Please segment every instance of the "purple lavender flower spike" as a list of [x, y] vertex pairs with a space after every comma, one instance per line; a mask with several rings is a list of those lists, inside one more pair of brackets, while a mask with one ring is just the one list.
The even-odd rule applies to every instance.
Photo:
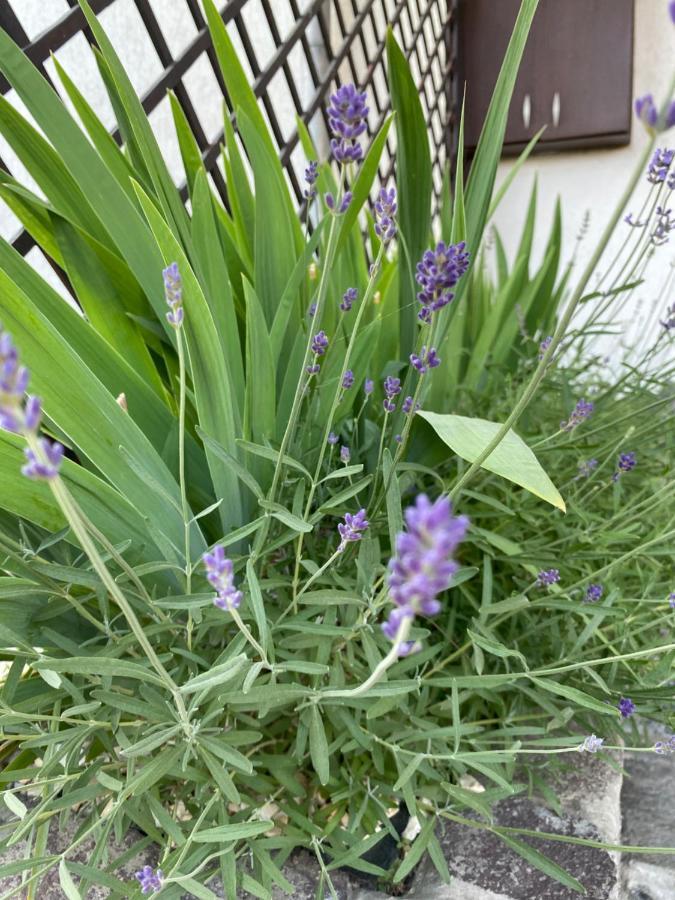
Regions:
[[335, 209], [335, 200], [332, 193], [328, 192], [324, 196], [324, 201], [327, 208], [332, 211]]
[[546, 587], [551, 585], [560, 581], [560, 574], [559, 570], [555, 568], [545, 570], [541, 570], [538, 574], [536, 583], [538, 587]]
[[581, 745], [577, 749], [581, 752], [587, 752], [595, 754], [601, 749], [604, 742], [604, 738], [598, 738], [594, 733], [585, 738]]
[[146, 865], [142, 869], [135, 873], [135, 877], [139, 882], [142, 894], [148, 894], [157, 892], [162, 889], [163, 879], [163, 874], [161, 869], [153, 870], [150, 865]]
[[307, 365], [306, 370], [307, 374], [311, 376], [318, 374], [320, 371], [320, 365], [317, 363]]
[[337, 210], [338, 215], [342, 215], [346, 212], [353, 198], [353, 195], [351, 191], [346, 191], [343, 197]]
[[664, 130], [667, 130], [671, 128], [675, 125], [675, 100], [670, 102], [668, 107], [666, 113], [665, 117]]
[[324, 355], [328, 347], [329, 340], [323, 329], [314, 335], [311, 346], [312, 351], [316, 356], [320, 356]]
[[[26, 427], [25, 416], [30, 414], [33, 421], [35, 410], [33, 405], [29, 411], [29, 405], [34, 404], [35, 400], [28, 399], [26, 403], [26, 415], [22, 409], [24, 395], [30, 380], [28, 369], [21, 365], [19, 354], [10, 334], [0, 327], [0, 427], [10, 432], [19, 433]], [[29, 428], [30, 432], [35, 430], [34, 426]]]
[[175, 261], [162, 271], [163, 276], [166, 301], [171, 310], [166, 314], [167, 321], [176, 329], [182, 326], [184, 315], [182, 299], [183, 284], [178, 265]]
[[206, 571], [208, 581], [215, 588], [217, 595], [214, 599], [214, 605], [222, 609], [230, 611], [239, 607], [243, 598], [243, 593], [234, 586], [233, 562], [225, 556], [224, 548], [220, 545], [216, 545], [211, 552], [205, 553], [202, 558]]
[[384, 382], [384, 388], [385, 398], [383, 402], [383, 407], [386, 412], [392, 412], [395, 410], [396, 406], [394, 399], [401, 391], [401, 382], [399, 378], [391, 376], [388, 376]]
[[583, 602], [588, 604], [598, 602], [603, 595], [604, 589], [602, 585], [597, 583], [593, 583], [588, 586]]
[[668, 9], [671, 20], [675, 25], [675, 0], [669, 0]]
[[425, 251], [416, 269], [416, 279], [421, 288], [416, 296], [422, 307], [418, 316], [424, 322], [430, 321], [432, 313], [450, 303], [454, 296], [452, 289], [468, 269], [469, 257], [464, 241], [454, 245], [447, 245], [442, 241], [437, 244], [436, 248]]
[[307, 185], [303, 192], [304, 197], [309, 201], [313, 199], [316, 195], [316, 189], [315, 185], [318, 177], [318, 161], [309, 161], [308, 165], [304, 173], [304, 179]]
[[409, 358], [412, 366], [421, 374], [425, 374], [427, 370], [439, 366], [441, 361], [438, 356], [435, 348], [430, 348], [427, 352], [427, 348], [423, 346], [419, 356], [415, 354], [411, 354]]
[[340, 449], [340, 459], [346, 466], [350, 461], [351, 457], [350, 448], [344, 445]]
[[632, 452], [622, 453], [620, 454], [617, 462], [617, 469], [611, 479], [616, 482], [622, 474], [630, 472], [637, 464], [636, 453], [631, 451]]
[[342, 379], [342, 390], [348, 390], [353, 386], [354, 382], [354, 375], [353, 371], [348, 369], [345, 372]]
[[349, 542], [361, 541], [362, 533], [369, 527], [369, 523], [366, 517], [366, 510], [362, 508], [354, 515], [346, 513], [344, 523], [338, 523], [338, 529], [341, 539], [337, 552], [343, 552]]
[[675, 592], [671, 592], [669, 596], [669, 604], [671, 609], [675, 609]]
[[38, 438], [39, 454], [35, 453], [32, 448], [25, 448], [24, 452], [27, 462], [22, 466], [21, 471], [24, 476], [32, 480], [52, 480], [58, 476], [64, 453], [64, 448], [59, 442], [51, 442], [44, 438]]
[[396, 552], [389, 564], [389, 590], [392, 599], [397, 606], [412, 609], [415, 614], [434, 615], [440, 611], [439, 593], [447, 589], [458, 566], [452, 558], [452, 554], [465, 535], [468, 524], [467, 517], [453, 517], [451, 503], [447, 497], [441, 497], [433, 503], [424, 495], [418, 495], [414, 506], [408, 507], [405, 513], [407, 530], [398, 534], [396, 541]]
[[577, 478], [582, 478], [580, 477], [588, 478], [596, 467], [598, 466], [598, 460], [594, 458], [588, 459], [590, 460], [580, 462], [578, 467], [579, 471]]
[[618, 709], [623, 719], [631, 716], [635, 711], [636, 707], [634, 703], [630, 698], [626, 698], [622, 697], [618, 704]]
[[666, 309], [665, 320], [661, 320], [660, 324], [668, 331], [675, 329], [675, 303]]
[[385, 245], [389, 243], [396, 235], [397, 231], [396, 223], [394, 218], [397, 210], [396, 193], [395, 188], [387, 189], [382, 187], [374, 204], [375, 232]]
[[658, 111], [654, 102], [653, 94], [649, 93], [635, 99], [634, 104], [635, 113], [638, 119], [647, 127], [652, 129], [655, 128], [658, 118]]
[[661, 149], [657, 148], [654, 152], [650, 161], [647, 174], [647, 180], [653, 184], [661, 184], [666, 180], [672, 163], [675, 156], [675, 150], [663, 148]]
[[318, 305], [316, 301], [313, 301], [310, 305], [308, 311], [308, 316], [313, 319], [315, 315], [317, 310]]
[[362, 159], [363, 151], [357, 139], [366, 131], [367, 118], [369, 111], [366, 92], [360, 93], [353, 84], [342, 85], [331, 97], [328, 110], [329, 125], [334, 136], [331, 141], [331, 147], [333, 155], [337, 162], [342, 165], [352, 162], [358, 162]]
[[553, 339], [551, 335], [542, 340], [539, 346], [539, 360], [541, 361], [545, 354]]
[[328, 436], [327, 441], [329, 445], [333, 446], [337, 444], [339, 440], [339, 436], [333, 432], [330, 432]]
[[560, 423], [561, 430], [569, 432], [590, 417], [594, 410], [594, 403], [586, 402], [583, 398], [578, 401], [568, 420]]
[[341, 311], [346, 312], [350, 311], [354, 303], [358, 297], [358, 292], [356, 288], [352, 287], [346, 290], [342, 297], [340, 305]]
[[374, 389], [374, 380], [367, 378], [364, 383], [364, 392], [367, 398], [373, 393]]
[[[403, 413], [407, 415], [411, 413], [413, 409], [413, 396], [407, 396], [404, 401], [402, 405], [402, 409]], [[415, 406], [415, 413], [421, 408], [420, 403], [416, 403]]]

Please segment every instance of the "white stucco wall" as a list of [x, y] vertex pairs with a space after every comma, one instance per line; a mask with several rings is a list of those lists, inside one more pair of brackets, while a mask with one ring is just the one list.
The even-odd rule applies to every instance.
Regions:
[[[574, 272], [580, 274], [622, 191], [647, 142], [647, 136], [640, 123], [634, 121], [630, 145], [616, 149], [566, 152], [532, 157], [525, 164], [506, 196], [494, 220], [511, 258], [515, 253], [535, 175], [539, 184], [538, 223], [535, 239], [534, 257], [540, 261], [550, 228], [556, 197], [561, 196], [564, 230], [563, 260], [569, 259], [586, 213], [590, 214], [589, 231], [579, 248]], [[675, 28], [668, 17], [666, 0], [635, 0], [634, 97], [651, 91], [659, 102], [663, 102], [675, 68]], [[672, 274], [675, 263], [675, 235], [669, 243], [656, 249], [647, 271], [645, 283], [627, 301], [622, 297], [615, 305], [616, 317], [623, 333], [622, 341], [631, 346], [647, 331], [651, 337], [659, 331], [658, 310], [653, 308], [665, 279]], [[604, 258], [609, 262], [628, 227], [622, 223]], [[671, 278], [669, 292], [658, 306], [664, 308], [675, 301], [675, 279]], [[675, 147], [675, 128], [662, 136], [657, 146]], [[644, 181], [629, 208], [637, 211], [648, 188]], [[617, 337], [599, 340], [599, 350], [606, 353], [615, 348]], [[498, 184], [503, 181], [514, 162], [505, 160], [499, 167]]]

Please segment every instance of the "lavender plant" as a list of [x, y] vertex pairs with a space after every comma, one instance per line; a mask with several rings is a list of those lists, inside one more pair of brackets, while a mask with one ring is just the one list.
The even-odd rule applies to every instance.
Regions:
[[[79, 0], [101, 53], [97, 58], [121, 126], [125, 149], [118, 149], [59, 62], [55, 69], [84, 129], [6, 34], [0, 32], [0, 67], [40, 129], [1, 102], [0, 129], [34, 176], [47, 201], [5, 176], [0, 190], [47, 255], [67, 273], [82, 316], [4, 242], [0, 242], [0, 510], [0, 648], [7, 667], [0, 686], [1, 776], [10, 819], [0, 829], [6, 847], [25, 841], [24, 861], [0, 866], [0, 877], [15, 879], [3, 896], [38, 897], [51, 869], [69, 898], [102, 886], [114, 896], [270, 896], [292, 851], [300, 847], [317, 857], [326, 893], [335, 895], [330, 873], [342, 864], [399, 884], [425, 849], [446, 877], [434, 824], [470, 808], [458, 780], [473, 773], [486, 783], [480, 823], [486, 826], [491, 804], [520, 787], [513, 770], [520, 760], [560, 761], [581, 749], [601, 759], [619, 743], [622, 718], [667, 717], [673, 646], [658, 630], [672, 621], [672, 578], [663, 561], [672, 537], [672, 439], [656, 420], [671, 372], [644, 367], [616, 386], [598, 366], [554, 364], [588, 277], [560, 310], [568, 275], [556, 286], [560, 238], [557, 218], [544, 267], [533, 279], [503, 275], [493, 322], [475, 297], [491, 289], [479, 261], [505, 122], [496, 105], [488, 116], [466, 193], [457, 172], [454, 205], [432, 231], [430, 163], [415, 84], [392, 34], [388, 42], [389, 75], [400, 150], [395, 184], [373, 185], [392, 119], [371, 137], [368, 93], [344, 84], [329, 99], [330, 158], [323, 160], [301, 122], [308, 220], [299, 217], [262, 114], [214, 2], [204, 4], [230, 102], [223, 157], [230, 209], [213, 196], [199, 150], [178, 103], [171, 103], [191, 201], [185, 208], [126, 73], [88, 2]], [[387, 815], [393, 806], [425, 823], [413, 855], [405, 843], [389, 871], [364, 856], [395, 828]], [[507, 106], [537, 0], [524, 1], [495, 95]], [[509, 375], [495, 391], [482, 372], [486, 348]], [[667, 189], [672, 158], [661, 152], [648, 170]], [[542, 860], [543, 871], [570, 887], [578, 881]], [[660, 243], [670, 229], [665, 207], [655, 207]], [[109, 851], [112, 837], [129, 844], [121, 859]], [[654, 130], [647, 101], [637, 113]], [[56, 840], [70, 819], [73, 838]]]

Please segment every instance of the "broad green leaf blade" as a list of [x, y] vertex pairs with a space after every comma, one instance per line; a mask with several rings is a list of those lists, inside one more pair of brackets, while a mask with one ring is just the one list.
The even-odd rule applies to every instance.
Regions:
[[275, 430], [276, 390], [275, 370], [270, 339], [263, 308], [257, 294], [249, 282], [244, 280], [244, 289], [246, 304], [246, 396], [244, 426], [244, 438], [263, 445], [273, 439]]
[[[482, 467], [519, 485], [564, 512], [567, 508], [561, 496], [532, 451], [518, 435], [511, 430], [500, 444], [489, 456]], [[420, 410], [419, 415], [429, 423], [446, 445], [465, 461], [472, 463], [489, 444], [501, 428], [500, 424], [481, 419]]]
[[393, 108], [396, 113], [398, 216], [400, 234], [407, 255], [401, 258], [401, 272], [399, 289], [400, 349], [401, 358], [407, 358], [414, 348], [417, 330], [414, 285], [415, 265], [427, 246], [431, 223], [432, 170], [428, 134], [418, 90], [412, 77], [408, 63], [390, 28], [386, 39], [389, 82]]
[[225, 844], [246, 838], [250, 838], [270, 830], [275, 824], [271, 821], [262, 820], [262, 821], [215, 826], [198, 832], [192, 835], [192, 840], [197, 843], [208, 843]]
[[205, 173], [202, 157], [198, 144], [190, 126], [183, 108], [172, 90], [168, 95], [181, 157], [186, 175], [187, 183], [190, 196], [193, 197], [195, 181], [199, 173]]
[[[185, 315], [184, 330], [193, 382], [197, 412], [203, 429], [233, 455], [237, 455], [235, 436], [240, 430], [234, 402], [233, 392], [214, 321], [199, 284], [182, 248], [152, 201], [140, 186], [136, 185], [136, 189], [144, 211], [162, 254], [165, 266], [177, 261], [182, 277]], [[237, 477], [224, 463], [222, 459], [214, 455], [207, 449], [206, 453], [217, 499], [227, 500], [218, 508], [225, 531], [242, 524], [242, 503]]]

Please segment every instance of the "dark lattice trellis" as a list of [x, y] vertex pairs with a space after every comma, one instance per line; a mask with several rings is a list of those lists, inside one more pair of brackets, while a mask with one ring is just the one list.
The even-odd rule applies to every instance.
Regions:
[[[455, 98], [455, 30], [456, 0], [229, 0], [221, 3], [222, 16], [250, 72], [251, 81], [270, 126], [294, 194], [300, 201], [302, 172], [305, 162], [294, 121], [296, 113], [309, 127], [319, 145], [325, 147], [327, 139], [324, 109], [328, 93], [338, 82], [353, 81], [368, 89], [371, 100], [370, 132], [375, 134], [390, 109], [386, 79], [385, 40], [387, 26], [391, 25], [410, 62], [425, 110], [433, 154], [436, 199], [441, 191], [443, 168], [453, 146]], [[219, 160], [222, 131], [209, 135], [189, 88], [189, 69], [205, 57], [224, 95], [225, 91], [199, 0], [171, 0], [185, 8], [194, 26], [194, 35], [180, 51], [172, 53], [158, 0], [89, 0], [97, 16], [120, 2], [134, 8], [161, 64], [162, 73], [143, 93], [143, 106], [149, 114], [158, 109], [169, 89], [174, 91], [185, 112], [217, 189], [226, 203], [227, 191]], [[22, 25], [19, 0], [0, 0], [0, 24], [35, 63], [48, 76], [50, 53], [57, 54], [81, 35], [94, 42], [76, 0], [53, 0], [57, 18], [43, 32], [30, 38]], [[387, 179], [393, 170], [395, 145], [392, 133], [382, 161], [380, 179]], [[15, 247], [25, 255], [34, 245], [29, 235], [22, 230], [11, 239]], [[6, 95], [10, 87], [0, 75], [0, 91]], [[2, 168], [12, 169], [0, 159]]]

